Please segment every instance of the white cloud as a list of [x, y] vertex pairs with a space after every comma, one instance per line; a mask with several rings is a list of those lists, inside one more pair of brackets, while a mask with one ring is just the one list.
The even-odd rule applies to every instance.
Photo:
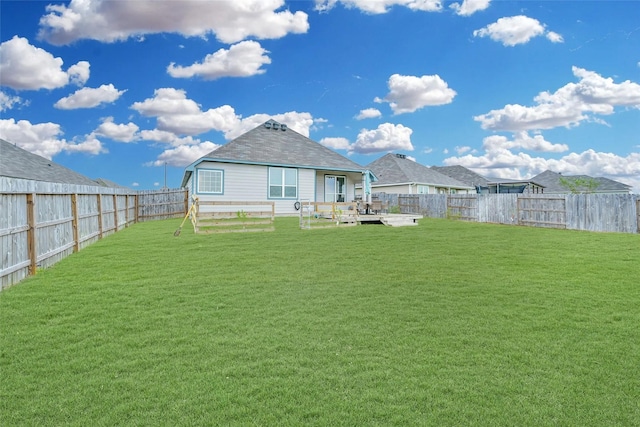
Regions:
[[202, 63], [196, 63], [188, 67], [176, 66], [173, 62], [168, 66], [167, 71], [172, 77], [181, 78], [189, 78], [195, 76], [199, 76], [207, 80], [213, 80], [224, 77], [248, 77], [265, 73], [265, 70], [261, 68], [263, 65], [271, 63], [271, 59], [265, 54], [269, 53], [256, 41], [245, 41], [231, 46], [229, 50], [221, 49], [214, 53], [206, 56]]
[[103, 104], [115, 102], [126, 90], [119, 91], [111, 84], [107, 85], [102, 85], [98, 88], [83, 88], [78, 90], [73, 94], [67, 97], [62, 98], [55, 103], [53, 107], [66, 110], [86, 108], [93, 108]]
[[[496, 22], [473, 32], [474, 37], [489, 37], [493, 40], [501, 43], [506, 46], [513, 46], [529, 42], [533, 38], [545, 34], [545, 26], [535, 19], [522, 15], [515, 16], [499, 18]], [[561, 42], [563, 37], [554, 32], [547, 32], [547, 38], [553, 42]]]
[[129, 122], [128, 124], [117, 124], [113, 122], [113, 117], [107, 117], [103, 122], [94, 132], [98, 135], [106, 137], [119, 142], [132, 142], [138, 140], [137, 134], [139, 127], [133, 123]]
[[159, 116], [175, 114], [196, 114], [201, 112], [198, 104], [192, 100], [186, 98], [186, 91], [172, 88], [162, 88], [154, 91], [154, 97], [141, 102], [136, 102], [130, 107], [144, 116]]
[[358, 120], [360, 120], [372, 118], [378, 118], [382, 116], [382, 114], [378, 109], [374, 108], [369, 108], [367, 109], [361, 110], [357, 116], [355, 118]]
[[325, 12], [333, 8], [337, 3], [341, 3], [348, 8], [356, 8], [366, 13], [375, 14], [380, 14], [388, 12], [389, 8], [393, 6], [404, 6], [412, 10], [435, 12], [442, 10], [442, 1], [438, 0], [316, 0], [315, 10]]
[[457, 146], [456, 145], [455, 150], [458, 154], [459, 155], [461, 155], [468, 152], [472, 150], [472, 148], [468, 146]]
[[547, 39], [554, 43], [560, 43], [564, 42], [562, 35], [552, 31], [548, 31], [546, 35]]
[[107, 151], [103, 146], [100, 140], [96, 138], [96, 135], [92, 133], [86, 136], [83, 142], [65, 145], [64, 151], [72, 153], [80, 153], [91, 154], [96, 155], [102, 153], [106, 153]]
[[40, 48], [32, 46], [26, 38], [15, 36], [11, 39], [0, 44], [0, 85], [7, 86], [17, 90], [28, 90], [53, 89], [66, 86], [70, 81], [75, 84], [81, 85], [85, 83], [89, 77], [89, 62], [81, 61], [69, 68], [67, 72], [62, 70], [63, 60]]
[[16, 96], [7, 95], [4, 91], [0, 91], [0, 112], [11, 109], [16, 105], [19, 105], [23, 103], [23, 101], [20, 97]]
[[28, 151], [49, 159], [63, 151], [72, 152], [80, 152], [90, 154], [98, 154], [102, 152], [106, 152], [99, 140], [92, 135], [88, 136], [84, 142], [78, 144], [70, 142], [60, 138], [63, 133], [59, 124], [49, 122], [45, 123], [33, 124], [26, 120], [15, 121], [14, 119], [0, 120], [0, 138], [13, 143]]
[[476, 12], [484, 10], [488, 8], [490, 4], [491, 0], [465, 0], [461, 3], [463, 4], [457, 3], [450, 4], [450, 8], [454, 10], [458, 15], [463, 16], [470, 16]]
[[187, 166], [220, 146], [216, 144], [208, 141], [191, 145], [182, 145], [172, 148], [166, 150], [158, 156], [157, 160], [147, 165], [152, 166], [163, 166], [165, 163], [170, 166], [181, 167]]
[[569, 151], [568, 145], [564, 144], [554, 144], [545, 140], [542, 135], [534, 135], [532, 138], [526, 131], [522, 131], [515, 134], [513, 140], [509, 140], [506, 136], [495, 135], [484, 138], [483, 143], [483, 148], [488, 152], [492, 151], [509, 150], [516, 149], [540, 152], [550, 152], [557, 153]]
[[157, 126], [158, 130], [172, 133], [176, 135], [196, 135], [213, 130], [222, 132], [228, 141], [250, 130], [272, 118], [277, 121], [287, 124], [290, 128], [308, 137], [310, 128], [315, 123], [310, 113], [293, 111], [274, 115], [263, 113], [243, 118], [235, 113], [233, 107], [225, 105], [202, 112], [199, 105], [192, 100], [187, 98], [185, 91], [169, 88], [155, 90], [154, 97], [143, 101], [134, 103], [131, 108], [148, 117], [157, 117]]
[[350, 143], [348, 139], [340, 137], [327, 137], [322, 139], [318, 142], [326, 147], [334, 149], [347, 150], [350, 148]]
[[434, 106], [447, 104], [451, 103], [457, 92], [447, 86], [449, 85], [437, 75], [425, 75], [421, 77], [394, 74], [389, 78], [388, 83], [389, 93], [382, 99], [376, 97], [375, 102], [389, 102], [390, 106], [395, 114], [399, 114], [413, 112], [426, 106]]
[[615, 106], [640, 107], [640, 84], [628, 80], [621, 83], [614, 83], [611, 78], [605, 78], [594, 72], [579, 68], [572, 67], [573, 74], [581, 80], [577, 83], [570, 83], [557, 90], [555, 93], [543, 92], [537, 95], [534, 99], [537, 105], [530, 107], [514, 104], [509, 104], [498, 110], [493, 110], [488, 113], [474, 117], [474, 120], [479, 121], [484, 129], [512, 131], [516, 132], [530, 130], [549, 129], [562, 126], [577, 126], [580, 122], [590, 119], [589, 113], [603, 115], [613, 114]]
[[234, 43], [252, 37], [260, 39], [273, 39], [283, 37], [289, 33], [306, 33], [309, 27], [308, 15], [301, 11], [292, 12], [288, 9], [277, 11], [285, 6], [285, 0], [210, 1], [205, 3], [199, 0], [165, 1], [138, 0], [132, 1], [83, 0], [72, 0], [68, 5], [50, 5], [46, 6], [47, 14], [40, 18], [39, 37], [55, 45], [65, 45], [81, 39], [91, 39], [106, 42], [124, 41], [128, 38], [163, 32], [178, 33], [188, 37], [215, 34], [216, 38], [225, 43]]
[[369, 130], [365, 129], [361, 130], [357, 137], [356, 142], [349, 147], [349, 153], [361, 153], [365, 154], [397, 150], [412, 151], [414, 150], [411, 140], [412, 129], [404, 126], [400, 124], [396, 125], [389, 123], [384, 123], [379, 125], [377, 129], [373, 130]]
[[177, 134], [192, 135], [196, 135], [213, 130], [221, 131], [225, 133], [232, 131], [238, 124], [238, 117], [232, 107], [228, 105], [223, 106], [191, 114], [166, 114], [157, 117], [157, 125], [158, 129], [172, 132]]

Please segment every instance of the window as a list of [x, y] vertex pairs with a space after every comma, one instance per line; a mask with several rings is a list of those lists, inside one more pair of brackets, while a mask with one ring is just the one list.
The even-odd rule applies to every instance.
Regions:
[[283, 168], [278, 168], [274, 167], [269, 169], [269, 198], [288, 198], [297, 199], [297, 169]]
[[198, 171], [197, 188], [197, 193], [202, 193], [223, 194], [223, 170], [218, 170], [203, 169]]
[[420, 194], [429, 194], [429, 186], [425, 185], [418, 185], [417, 188], [417, 193]]

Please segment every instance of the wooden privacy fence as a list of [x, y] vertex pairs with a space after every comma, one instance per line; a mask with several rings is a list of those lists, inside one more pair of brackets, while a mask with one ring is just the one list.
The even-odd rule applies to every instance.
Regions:
[[[133, 190], [36, 182], [24, 180], [14, 180], [1, 179], [0, 184], [0, 290], [12, 285], [35, 273], [38, 268], [48, 267], [104, 237], [123, 229], [140, 220], [161, 219], [185, 214], [186, 190], [158, 190], [166, 197], [169, 192], [175, 202], [166, 204], [164, 212], [156, 206], [156, 217], [146, 213], [142, 219], [140, 213], [148, 211], [147, 200], [148, 192], [143, 192], [142, 196]], [[176, 211], [179, 199], [183, 210]]]
[[[388, 203], [390, 207], [399, 206], [402, 213], [418, 213], [427, 217], [450, 218], [480, 222], [569, 229], [604, 232], [638, 233], [640, 229], [640, 200], [638, 195], [630, 194], [556, 194], [552, 195], [540, 194], [433, 194], [410, 195], [411, 203], [406, 202], [409, 196], [379, 193], [372, 196]], [[412, 208], [413, 212], [405, 211]]]
[[195, 207], [192, 218], [195, 233], [249, 232], [267, 231], [271, 231], [275, 230], [274, 224], [275, 216], [275, 202], [253, 201], [208, 201], [204, 202], [195, 197], [194, 203]]

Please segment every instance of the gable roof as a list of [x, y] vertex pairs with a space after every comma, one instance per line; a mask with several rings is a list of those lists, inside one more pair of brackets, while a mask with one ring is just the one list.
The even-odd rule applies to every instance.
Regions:
[[378, 178], [376, 185], [389, 185], [407, 183], [413, 183], [446, 187], [463, 188], [474, 188], [466, 184], [407, 158], [403, 155], [389, 153], [370, 163], [367, 167], [372, 170]]
[[98, 186], [96, 182], [89, 178], [43, 157], [29, 152], [0, 138], [0, 176], [30, 180], [69, 184]]
[[478, 186], [486, 186], [490, 181], [486, 178], [465, 167], [458, 165], [453, 166], [432, 166], [431, 169], [455, 179], [468, 185], [473, 187]]
[[182, 184], [184, 186], [196, 165], [204, 161], [209, 161], [248, 164], [334, 170], [349, 172], [365, 172], [367, 169], [326, 147], [293, 130], [286, 125], [271, 119], [209, 153], [187, 167]]
[[548, 170], [546, 170], [531, 179], [544, 185], [546, 193], [569, 193], [570, 191], [567, 187], [563, 186], [560, 181], [562, 178], [573, 179], [578, 179], [593, 180], [598, 183], [598, 186], [592, 191], [596, 193], [629, 193], [631, 188], [629, 185], [617, 181], [602, 177], [593, 177], [586, 175], [564, 175]]

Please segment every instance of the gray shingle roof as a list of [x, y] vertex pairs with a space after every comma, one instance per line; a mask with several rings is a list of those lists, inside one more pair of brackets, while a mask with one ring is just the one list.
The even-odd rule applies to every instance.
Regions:
[[0, 138], [0, 176], [48, 182], [82, 185], [86, 185], [97, 186], [97, 183], [89, 178], [82, 175], [43, 157], [29, 152]]
[[458, 188], [471, 188], [471, 186], [418, 163], [403, 156], [390, 153], [370, 163], [367, 167], [372, 170], [378, 178], [376, 185], [385, 185], [405, 183], [411, 183], [426, 184]]
[[270, 120], [251, 130], [204, 156], [201, 160], [230, 161], [244, 163], [273, 165], [306, 167], [320, 169], [329, 169], [351, 171], [362, 171], [366, 169], [347, 158], [285, 126], [273, 120]]
[[546, 170], [531, 179], [545, 186], [545, 193], [570, 193], [569, 189], [560, 183], [561, 178], [594, 180], [598, 183], [597, 187], [592, 191], [595, 193], [629, 193], [631, 188], [629, 185], [603, 177], [593, 177], [586, 175], [564, 175], [548, 170]]
[[470, 186], [487, 186], [489, 180], [482, 176], [464, 167], [459, 165], [453, 166], [432, 166], [431, 169], [453, 178]]

